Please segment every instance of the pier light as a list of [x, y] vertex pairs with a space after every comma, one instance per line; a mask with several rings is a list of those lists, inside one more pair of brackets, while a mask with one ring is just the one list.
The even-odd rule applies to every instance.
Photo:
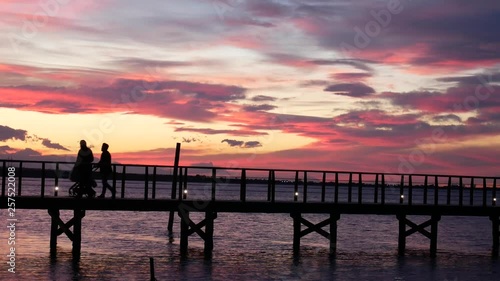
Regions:
[[404, 200], [404, 195], [403, 194], [400, 196], [402, 200], [403, 198]]
[[185, 196], [186, 194], [187, 196], [188, 191], [186, 188], [184, 191]]
[[54, 196], [58, 196], [58, 192], [59, 188], [58, 186], [55, 186], [54, 191]]
[[300, 194], [297, 192], [296, 191], [294, 195], [297, 196]]
[[498, 200], [495, 198], [493, 198], [493, 201], [496, 202]]

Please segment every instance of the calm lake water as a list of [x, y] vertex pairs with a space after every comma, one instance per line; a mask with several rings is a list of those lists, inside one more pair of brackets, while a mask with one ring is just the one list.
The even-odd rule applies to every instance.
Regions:
[[[157, 280], [500, 280], [500, 261], [490, 257], [492, 241], [491, 223], [487, 217], [442, 217], [439, 226], [437, 259], [429, 258], [429, 240], [421, 235], [413, 235], [407, 238], [407, 251], [405, 257], [397, 257], [398, 222], [395, 216], [359, 215], [342, 215], [338, 223], [338, 253], [335, 259], [328, 258], [328, 241], [320, 235], [311, 234], [301, 239], [301, 256], [294, 260], [292, 252], [292, 220], [289, 214], [257, 214], [219, 213], [215, 222], [213, 258], [209, 262], [203, 258], [203, 241], [195, 235], [189, 237], [189, 257], [185, 260], [179, 259], [179, 219], [177, 215], [174, 227], [176, 238], [173, 243], [168, 243], [167, 230], [168, 214], [160, 212], [118, 212], [88, 211], [82, 223], [82, 253], [79, 260], [73, 260], [71, 252], [71, 243], [65, 235], [59, 236], [57, 256], [51, 260], [49, 251], [50, 217], [46, 210], [17, 210], [16, 239], [16, 274], [7, 272], [8, 234], [6, 227], [1, 231], [0, 252], [3, 258], [0, 280], [149, 280], [149, 258], [154, 257]], [[127, 197], [143, 196], [143, 186], [127, 189]], [[37, 191], [37, 184], [28, 181], [23, 188], [23, 194]], [[326, 215], [304, 215], [315, 223], [325, 219]], [[64, 221], [69, 220], [73, 213], [69, 211], [60, 211]], [[7, 210], [1, 209], [0, 219], [7, 225]], [[191, 213], [192, 220], [199, 221], [203, 218], [201, 214]], [[427, 217], [411, 216], [412, 221], [423, 222]], [[62, 183], [60, 196], [67, 193], [67, 183]], [[205, 189], [199, 188], [198, 196], [205, 197]], [[290, 187], [283, 187], [282, 192], [288, 196]], [[196, 189], [192, 188], [189, 195], [196, 196]], [[398, 192], [387, 192], [397, 199]], [[318, 198], [313, 189], [310, 198]], [[158, 194], [166, 192], [159, 187]], [[367, 197], [374, 195], [368, 191]], [[257, 191], [255, 197], [262, 196]]]

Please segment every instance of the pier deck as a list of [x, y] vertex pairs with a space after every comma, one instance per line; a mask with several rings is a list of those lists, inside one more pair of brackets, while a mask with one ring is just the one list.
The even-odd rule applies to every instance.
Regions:
[[[492, 256], [498, 256], [500, 245], [500, 210], [497, 206], [497, 177], [450, 175], [368, 173], [345, 171], [327, 171], [272, 169], [179, 166], [176, 155], [176, 164], [172, 166], [130, 165], [113, 164], [112, 185], [117, 190], [115, 198], [75, 198], [67, 195], [67, 189], [72, 183], [67, 180], [72, 163], [0, 160], [2, 168], [0, 207], [11, 214], [17, 209], [46, 209], [51, 219], [50, 250], [55, 253], [58, 237], [64, 233], [73, 243], [73, 253], [79, 255], [81, 246], [81, 223], [86, 211], [160, 211], [169, 215], [168, 226], [169, 241], [173, 241], [174, 213], [180, 217], [180, 240], [181, 254], [186, 256], [188, 248], [188, 236], [198, 234], [205, 242], [205, 255], [211, 256], [213, 245], [214, 221], [220, 212], [259, 213], [288, 213], [293, 221], [293, 254], [300, 254], [300, 238], [314, 231], [330, 241], [330, 253], [334, 256], [336, 251], [337, 223], [342, 214], [360, 214], [393, 215], [399, 222], [398, 253], [404, 255], [407, 236], [418, 233], [430, 239], [430, 256], [436, 256], [438, 224], [442, 216], [468, 216], [489, 217], [492, 223]], [[329, 218], [317, 223], [310, 222], [301, 215], [308, 213], [326, 214]], [[60, 216], [60, 210], [73, 210], [75, 217], [64, 223]], [[199, 222], [193, 222], [189, 215], [195, 212], [205, 213], [205, 219]], [[413, 222], [407, 217], [413, 215], [427, 216], [428, 220], [419, 224]]]

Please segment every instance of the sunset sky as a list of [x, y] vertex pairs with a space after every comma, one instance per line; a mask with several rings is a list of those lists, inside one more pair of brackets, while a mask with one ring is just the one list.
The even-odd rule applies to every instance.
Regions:
[[182, 143], [181, 165], [199, 165], [363, 171], [367, 172], [442, 173], [497, 176], [500, 165], [500, 1], [400, 0], [199, 0], [165, 1], [108, 0], [100, 1], [66, 0], [0, 0], [0, 158], [73, 161], [82, 138], [88, 141], [98, 159], [101, 142], [109, 143], [114, 162], [171, 165], [176, 142]]

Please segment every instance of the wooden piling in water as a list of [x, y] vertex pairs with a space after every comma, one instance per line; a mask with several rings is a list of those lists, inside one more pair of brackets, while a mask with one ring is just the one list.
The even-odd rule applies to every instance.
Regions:
[[[328, 239], [329, 241], [329, 245], [330, 255], [333, 256], [336, 254], [337, 236], [337, 222], [340, 218], [340, 214], [336, 213], [330, 213], [329, 218], [315, 224], [302, 217], [302, 214], [298, 212], [295, 212], [290, 214], [293, 220], [293, 255], [297, 257], [300, 253], [300, 238], [308, 234], [315, 232]], [[326, 226], [328, 226], [329, 224], [329, 233], [321, 228]], [[302, 223], [307, 227], [302, 231]]]
[[494, 215], [489, 216], [491, 221], [492, 221], [492, 236], [493, 240], [492, 247], [492, 256], [494, 257], [498, 257], [499, 255], [500, 241], [500, 218], [498, 214]]
[[59, 209], [49, 209], [48, 212], [51, 217], [51, 222], [50, 241], [50, 252], [51, 254], [55, 254], [57, 250], [58, 224], [57, 218], [61, 217], [60, 216], [60, 212]]
[[[176, 147], [174, 163], [173, 172], [172, 184], [171, 199], [175, 199], [176, 197], [177, 177], [179, 162], [180, 154], [180, 150], [181, 144], [177, 142]], [[174, 215], [174, 211], [170, 211], [169, 215], [169, 219], [167, 228], [169, 240], [170, 244], [174, 241], [173, 230]]]
[[[404, 213], [396, 214], [399, 222], [398, 248], [398, 254], [403, 257], [406, 247], [406, 237], [418, 232], [423, 235], [430, 239], [430, 256], [435, 258], [437, 251], [437, 241], [438, 223], [442, 215], [433, 214], [430, 219], [420, 224], [417, 224], [409, 220]], [[430, 232], [425, 229], [430, 226], [431, 228]], [[406, 228], [408, 225], [410, 228], [408, 231]]]
[[150, 281], [157, 281], [157, 279], [155, 277], [154, 260], [154, 258], [152, 257], [150, 257]]

